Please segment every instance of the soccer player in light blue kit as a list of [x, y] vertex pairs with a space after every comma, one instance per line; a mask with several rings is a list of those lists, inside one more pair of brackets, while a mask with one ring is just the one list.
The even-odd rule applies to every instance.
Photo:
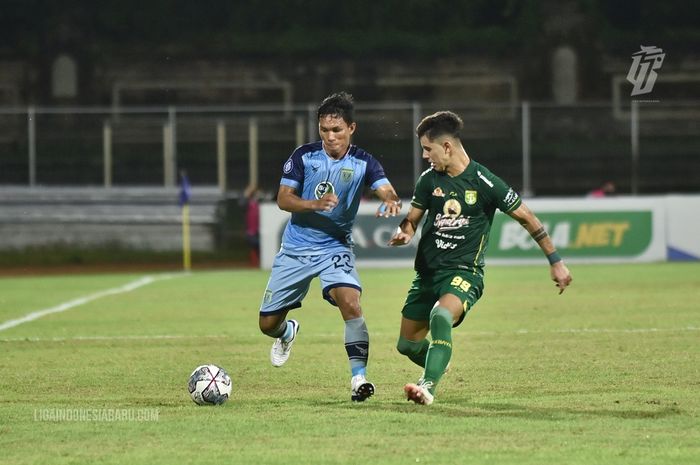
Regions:
[[361, 286], [355, 266], [352, 237], [352, 229], [364, 187], [369, 186], [382, 202], [375, 216], [394, 216], [400, 212], [401, 202], [378, 161], [363, 149], [351, 144], [351, 137], [356, 128], [352, 95], [342, 92], [327, 96], [317, 110], [320, 141], [299, 146], [284, 165], [277, 199], [278, 207], [292, 213], [283, 235], [281, 249], [275, 258], [260, 309], [259, 326], [263, 333], [275, 339], [270, 355], [273, 366], [282, 366], [287, 360], [300, 327], [298, 321], [285, 319], [289, 311], [300, 307], [314, 277], [320, 277], [323, 298], [338, 308], [345, 323], [345, 346], [351, 369], [351, 401], [364, 401], [374, 394], [375, 386], [366, 379], [366, 369], [369, 351], [369, 335], [360, 304]]

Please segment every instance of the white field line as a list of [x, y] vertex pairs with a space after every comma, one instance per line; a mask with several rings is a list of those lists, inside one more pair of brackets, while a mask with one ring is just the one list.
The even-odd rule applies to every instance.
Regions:
[[108, 289], [84, 296], [60, 304], [56, 306], [32, 312], [22, 317], [6, 321], [0, 324], [0, 331], [6, 330], [51, 314], [63, 312], [70, 309], [104, 297], [129, 292], [157, 281], [168, 279], [178, 276], [182, 276], [182, 274], [166, 274], [155, 276], [146, 276], [134, 281], [119, 287]]
[[110, 336], [84, 336], [62, 337], [54, 337], [44, 338], [28, 337], [0, 338], [0, 343], [5, 342], [57, 342], [80, 341], [104, 341], [127, 340], [167, 340], [190, 339], [214, 339], [231, 337], [226, 335], [165, 335], [132, 335]]

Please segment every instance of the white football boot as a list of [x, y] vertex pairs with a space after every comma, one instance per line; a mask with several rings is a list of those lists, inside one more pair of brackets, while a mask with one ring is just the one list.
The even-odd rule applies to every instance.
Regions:
[[351, 377], [351, 400], [356, 402], [360, 402], [364, 401], [373, 395], [375, 391], [375, 387], [373, 383], [367, 381], [364, 375], [359, 374]]
[[418, 384], [409, 383], [405, 385], [404, 390], [407, 396], [407, 400], [412, 401], [421, 405], [431, 405], [434, 400], [434, 396], [430, 393], [429, 389], [433, 386], [433, 382], [426, 382], [421, 379]]
[[296, 339], [297, 333], [299, 332], [300, 326], [296, 320], [292, 319], [288, 322], [292, 324], [292, 337], [289, 341], [285, 342], [280, 338], [277, 338], [273, 344], [270, 354], [271, 362], [273, 366], [278, 367], [282, 366], [288, 359], [290, 355], [292, 345]]

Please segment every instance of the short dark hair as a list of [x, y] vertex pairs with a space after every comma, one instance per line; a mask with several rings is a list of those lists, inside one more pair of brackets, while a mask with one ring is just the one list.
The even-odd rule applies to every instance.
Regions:
[[439, 111], [422, 119], [416, 128], [416, 135], [420, 138], [425, 135], [431, 142], [442, 135], [448, 135], [456, 139], [460, 140], [460, 132], [463, 127], [463, 120], [456, 114], [450, 111]]
[[320, 105], [317, 112], [317, 116], [319, 120], [325, 116], [340, 117], [349, 125], [354, 122], [354, 101], [352, 95], [343, 91], [342, 92], [334, 93], [325, 98]]

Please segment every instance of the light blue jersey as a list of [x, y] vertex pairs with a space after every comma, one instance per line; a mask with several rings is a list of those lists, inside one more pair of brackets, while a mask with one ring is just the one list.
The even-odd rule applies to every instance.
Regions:
[[373, 190], [389, 182], [380, 163], [372, 155], [352, 144], [347, 154], [341, 160], [336, 160], [327, 155], [322, 147], [322, 141], [303, 145], [296, 149], [284, 165], [282, 178], [280, 184], [294, 188], [302, 199], [320, 199], [328, 192], [334, 193], [338, 198], [338, 204], [331, 212], [322, 211], [293, 213], [285, 229], [282, 240], [281, 251], [290, 255], [308, 255], [331, 254], [350, 249], [352, 245], [351, 233], [364, 187], [368, 186]]
[[284, 231], [281, 250], [276, 255], [260, 309], [260, 314], [267, 315], [284, 312], [300, 307], [313, 279], [320, 277], [323, 298], [333, 305], [338, 305], [330, 296], [331, 289], [338, 287], [354, 288], [361, 292], [361, 284], [356, 270], [351, 234], [363, 189], [366, 185], [374, 190], [389, 182], [380, 163], [364, 150], [352, 145], [347, 153], [341, 160], [334, 160], [325, 153], [321, 141], [304, 145], [296, 149], [284, 165], [281, 185], [293, 187], [302, 199], [319, 199], [331, 191], [338, 197], [338, 204], [329, 212], [293, 213]]

